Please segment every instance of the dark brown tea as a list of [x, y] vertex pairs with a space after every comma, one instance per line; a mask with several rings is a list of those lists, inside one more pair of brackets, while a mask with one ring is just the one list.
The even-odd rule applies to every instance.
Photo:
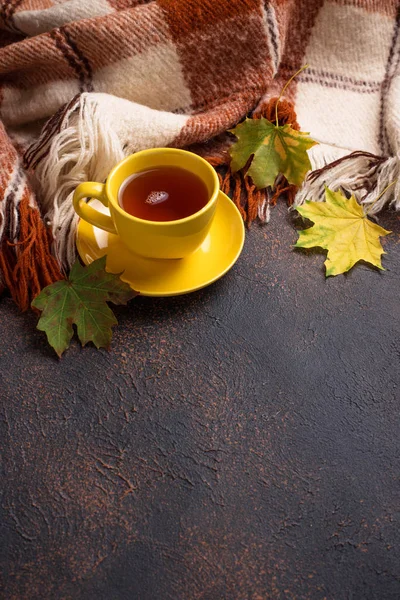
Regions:
[[204, 182], [196, 175], [182, 168], [171, 166], [160, 166], [136, 173], [127, 180], [121, 188], [119, 196], [120, 206], [128, 213], [139, 218], [152, 221], [169, 221], [182, 219], [196, 213], [206, 205], [209, 199], [208, 191]]

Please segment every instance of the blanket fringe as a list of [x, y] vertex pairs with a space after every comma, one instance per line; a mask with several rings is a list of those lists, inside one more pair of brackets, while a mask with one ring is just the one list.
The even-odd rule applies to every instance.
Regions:
[[0, 251], [0, 269], [4, 282], [17, 306], [23, 311], [28, 309], [32, 301], [40, 292], [43, 288], [52, 283], [63, 278], [56, 260], [51, 254], [52, 236], [42, 221], [38, 210], [30, 205], [30, 192], [27, 187], [18, 207], [19, 219], [19, 228], [18, 241], [12, 241], [7, 238], [3, 240]]
[[100, 112], [96, 101], [87, 95], [75, 97], [69, 104], [58, 111], [48, 123], [37, 142], [31, 146], [25, 156], [25, 163], [28, 169], [32, 169], [41, 191], [40, 199], [42, 212], [46, 221], [51, 227], [55, 243], [54, 250], [57, 258], [64, 269], [68, 270], [76, 259], [76, 248], [75, 243], [78, 218], [73, 208], [72, 199], [75, 188], [83, 181], [104, 181], [112, 168], [125, 157], [122, 141], [105, 117], [104, 112]]
[[[225, 143], [223, 148], [217, 148], [203, 156], [214, 168], [227, 167], [224, 175], [218, 174], [222, 191], [228, 195], [232, 195], [232, 199], [238, 208], [244, 221], [249, 225], [258, 218], [261, 223], [269, 222], [271, 206], [275, 206], [281, 196], [286, 195], [289, 207], [293, 202], [298, 188], [288, 183], [285, 177], [279, 175], [273, 188], [257, 189], [249, 176], [243, 175], [242, 171], [232, 173], [230, 166], [231, 158]], [[294, 129], [299, 130], [300, 126], [297, 122], [293, 103], [284, 99], [279, 102], [278, 109], [278, 119], [279, 125], [290, 123]], [[252, 118], [266, 118], [272, 122], [275, 120], [275, 110], [278, 99], [275, 97], [259, 106], [253, 113]], [[230, 139], [229, 145], [233, 142]]]
[[[312, 149], [311, 159], [315, 166], [324, 165], [310, 173], [295, 198], [293, 209], [302, 204], [307, 200], [323, 201], [325, 196], [325, 186], [335, 191], [342, 190], [347, 196], [354, 195], [358, 201], [371, 215], [379, 212], [387, 205], [400, 210], [400, 160], [396, 157], [385, 158], [367, 152], [357, 151], [333, 161], [324, 160], [325, 156], [325, 148], [316, 147]], [[397, 179], [397, 184], [383, 193], [386, 187]], [[331, 157], [332, 147], [329, 152]]]

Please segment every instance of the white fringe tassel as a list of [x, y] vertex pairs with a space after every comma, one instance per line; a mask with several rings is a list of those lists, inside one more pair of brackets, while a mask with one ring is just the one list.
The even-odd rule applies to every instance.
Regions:
[[72, 265], [76, 257], [75, 236], [78, 217], [73, 209], [72, 198], [75, 188], [83, 181], [104, 181], [114, 165], [123, 159], [124, 155], [122, 142], [105, 116], [104, 111], [100, 111], [97, 103], [87, 96], [79, 105], [64, 115], [60, 133], [50, 138], [47, 148], [41, 148], [41, 153], [46, 152], [46, 157], [38, 163], [35, 173], [41, 192], [40, 197], [42, 210], [46, 221], [51, 227], [54, 239], [54, 253], [66, 270]]
[[[337, 160], [332, 161], [332, 151], [327, 155], [326, 148], [316, 147], [316, 151], [310, 157], [315, 170], [309, 173], [307, 178], [297, 194], [292, 208], [296, 208], [307, 200], [317, 201], [323, 201], [325, 196], [325, 185], [334, 191], [341, 190], [348, 194], [353, 194], [371, 215], [377, 213], [387, 206], [400, 210], [400, 162], [398, 157], [383, 158], [364, 152], [354, 152], [345, 156], [343, 150], [336, 153]], [[397, 180], [396, 185], [392, 186], [377, 200], [388, 185]]]

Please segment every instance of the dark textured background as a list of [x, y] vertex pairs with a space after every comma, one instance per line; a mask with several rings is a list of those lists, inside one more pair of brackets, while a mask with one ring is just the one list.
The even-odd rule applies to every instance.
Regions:
[[270, 226], [251, 228], [240, 262], [223, 280], [201, 292], [174, 299], [136, 299], [129, 307], [117, 309], [119, 321], [110, 353], [74, 344], [59, 362], [36, 328], [35, 314], [19, 314], [7, 297], [0, 301], [1, 432], [2, 460], [1, 537], [2, 599], [155, 600], [369, 599], [386, 600], [400, 598], [399, 387], [399, 326], [400, 222], [388, 213], [380, 223], [398, 232], [384, 242], [389, 253], [383, 260], [388, 271], [381, 273], [361, 265], [345, 276], [324, 280], [322, 255], [291, 251], [296, 234], [284, 207], [274, 210]]

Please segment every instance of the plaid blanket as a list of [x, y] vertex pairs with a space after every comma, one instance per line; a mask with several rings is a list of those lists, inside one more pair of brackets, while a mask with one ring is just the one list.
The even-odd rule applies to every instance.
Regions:
[[[277, 96], [288, 78], [306, 62], [311, 66], [292, 83], [286, 95], [295, 105], [299, 125], [321, 143], [310, 151], [313, 169], [295, 201], [300, 204], [307, 197], [321, 200], [324, 184], [354, 192], [361, 203], [372, 204], [387, 184], [399, 177], [400, 89], [400, 3], [395, 0], [0, 0], [0, 282], [9, 289], [19, 306], [24, 310], [42, 287], [62, 276], [75, 258], [76, 217], [70, 200], [76, 184], [86, 180], [103, 180], [112, 166], [127, 154], [149, 147], [172, 145], [180, 148], [194, 144], [207, 155], [215, 146], [210, 140], [226, 143], [223, 133], [252, 111], [259, 115], [271, 97]], [[373, 207], [374, 213], [390, 202], [400, 209], [400, 184], [389, 189]]]

